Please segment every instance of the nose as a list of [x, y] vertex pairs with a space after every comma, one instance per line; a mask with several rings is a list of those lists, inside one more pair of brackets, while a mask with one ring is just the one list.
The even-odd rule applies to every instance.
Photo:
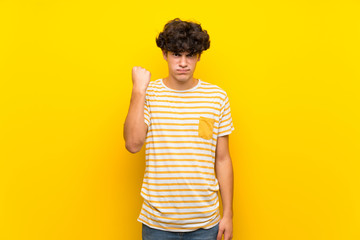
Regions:
[[185, 67], [187, 66], [186, 55], [182, 55], [180, 59], [179, 66], [184, 68]]

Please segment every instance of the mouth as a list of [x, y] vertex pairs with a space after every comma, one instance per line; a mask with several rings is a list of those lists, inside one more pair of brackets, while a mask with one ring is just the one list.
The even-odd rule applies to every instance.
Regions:
[[179, 73], [186, 73], [190, 71], [189, 69], [177, 69], [176, 71]]

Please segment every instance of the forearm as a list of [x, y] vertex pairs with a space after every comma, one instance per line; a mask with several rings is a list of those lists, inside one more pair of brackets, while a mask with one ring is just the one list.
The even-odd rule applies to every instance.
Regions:
[[124, 125], [124, 138], [126, 143], [126, 147], [129, 151], [133, 152], [137, 152], [142, 146], [144, 142], [145, 138], [146, 132], [144, 132], [144, 107], [146, 92], [137, 91], [133, 89], [131, 97], [129, 109]]
[[233, 216], [233, 187], [234, 183], [233, 178], [233, 171], [232, 162], [230, 156], [228, 156], [222, 159], [216, 159], [215, 164], [215, 168], [217, 177], [219, 184], [220, 192], [222, 201], [223, 209], [223, 217], [227, 217], [232, 218]]

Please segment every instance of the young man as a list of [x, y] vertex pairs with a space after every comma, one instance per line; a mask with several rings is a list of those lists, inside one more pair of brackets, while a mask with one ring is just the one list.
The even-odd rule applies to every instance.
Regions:
[[[234, 129], [231, 116], [229, 100], [225, 91], [217, 86], [193, 77], [196, 65], [200, 58], [202, 52], [208, 49], [210, 45], [209, 36], [198, 23], [183, 21], [177, 18], [166, 24], [163, 30], [156, 39], [157, 46], [162, 49], [163, 58], [167, 61], [169, 73], [167, 77], [150, 82], [151, 73], [140, 67], [133, 67], [132, 72], [133, 87], [129, 110], [124, 126], [124, 137], [126, 144], [126, 149], [132, 153], [139, 152], [146, 142], [146, 167], [141, 191], [141, 195], [144, 199], [138, 221], [142, 223], [142, 232], [143, 240], [151, 240], [184, 239], [221, 240], [222, 236], [227, 240], [232, 239], [233, 225], [232, 221], [233, 215], [233, 171], [229, 148], [229, 135]], [[220, 220], [218, 189], [221, 193], [223, 208], [223, 215]]]

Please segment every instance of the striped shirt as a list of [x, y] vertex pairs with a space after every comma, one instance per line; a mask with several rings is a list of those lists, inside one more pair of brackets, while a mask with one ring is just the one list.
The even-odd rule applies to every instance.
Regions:
[[218, 137], [230, 134], [234, 129], [231, 116], [229, 100], [225, 91], [216, 85], [205, 82], [199, 79], [197, 85], [190, 89], [184, 90], [175, 90], [166, 86], [160, 78], [150, 82], [146, 91], [146, 100], [144, 106], [145, 123], [149, 126], [145, 142], [146, 146], [146, 166], [141, 191], [141, 195], [144, 199], [140, 214], [137, 220], [153, 228], [167, 231], [186, 232], [202, 228], [208, 229], [214, 226], [220, 221], [219, 202], [218, 194], [219, 186], [215, 173], [215, 152]]

